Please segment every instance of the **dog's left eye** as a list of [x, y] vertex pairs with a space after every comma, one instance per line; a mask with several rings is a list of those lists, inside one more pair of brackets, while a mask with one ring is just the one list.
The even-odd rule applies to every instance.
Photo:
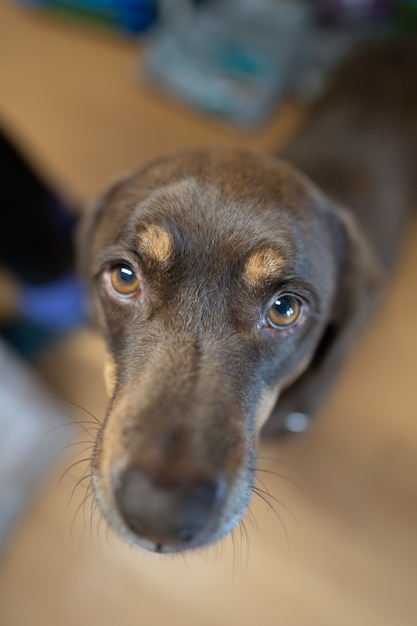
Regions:
[[286, 329], [296, 324], [301, 318], [303, 310], [303, 302], [299, 297], [292, 294], [282, 294], [277, 298], [269, 308], [266, 315], [266, 321], [269, 326], [275, 329]]
[[126, 297], [132, 297], [137, 295], [140, 291], [141, 287], [140, 282], [134, 270], [130, 265], [120, 263], [111, 266], [109, 272], [110, 282], [115, 292], [119, 295]]

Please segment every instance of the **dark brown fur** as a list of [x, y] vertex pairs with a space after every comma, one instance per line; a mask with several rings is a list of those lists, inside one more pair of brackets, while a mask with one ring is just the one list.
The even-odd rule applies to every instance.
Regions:
[[[365, 52], [345, 67], [314, 112], [311, 121], [284, 155], [297, 169], [274, 157], [235, 149], [197, 150], [170, 155], [115, 183], [85, 217], [80, 240], [81, 262], [91, 295], [93, 316], [105, 338], [108, 351], [108, 386], [111, 397], [105, 422], [97, 440], [93, 470], [96, 496], [107, 521], [125, 537], [153, 551], [175, 552], [211, 544], [231, 530], [247, 509], [256, 469], [255, 440], [262, 429], [270, 434], [282, 431], [289, 412], [313, 413], [351, 342], [370, 313], [401, 241], [416, 164], [412, 139], [416, 137], [416, 58], [409, 49], [382, 45]], [[276, 330], [265, 322], [268, 307], [282, 293], [295, 293], [303, 302], [302, 317], [294, 327]], [[121, 299], [109, 285], [109, 268], [121, 260], [133, 268], [141, 281], [140, 297]], [[151, 233], [143, 250], [139, 247], [138, 233]], [[385, 58], [387, 71], [379, 70]]]

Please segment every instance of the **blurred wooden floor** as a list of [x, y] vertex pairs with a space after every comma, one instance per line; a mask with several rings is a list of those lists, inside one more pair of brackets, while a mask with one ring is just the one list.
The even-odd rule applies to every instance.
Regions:
[[[21, 524], [0, 563], [0, 626], [138, 626], [251, 626], [255, 624], [297, 626], [417, 626], [417, 220], [414, 220], [392, 285], [378, 315], [349, 358], [341, 378], [311, 432], [301, 438], [261, 446], [262, 467], [277, 474], [260, 474], [271, 493], [284, 504], [274, 503], [289, 536], [288, 543], [281, 522], [262, 501], [254, 501], [243, 531], [207, 552], [182, 558], [154, 557], [124, 546], [107, 534], [96, 513], [90, 525], [90, 502], [76, 513], [84, 493], [82, 483], [68, 504], [74, 484], [87, 468], [82, 462], [56, 487], [69, 459], [51, 475]], [[301, 114], [288, 106], [263, 129], [244, 134], [169, 102], [134, 79], [136, 45], [30, 13], [5, 2], [0, 4], [0, 121], [36, 160], [39, 168], [67, 194], [83, 201], [91, 197], [111, 176], [136, 166], [161, 152], [185, 146], [232, 143], [267, 149], [285, 140], [297, 124]], [[41, 369], [64, 397], [102, 416], [106, 401], [101, 378], [102, 344], [88, 329], [67, 338], [42, 360]]]

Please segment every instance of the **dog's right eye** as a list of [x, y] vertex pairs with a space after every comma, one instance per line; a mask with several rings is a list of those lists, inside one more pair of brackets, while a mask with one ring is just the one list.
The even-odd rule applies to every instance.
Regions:
[[141, 284], [134, 270], [130, 265], [123, 263], [119, 263], [110, 267], [109, 274], [110, 282], [113, 289], [118, 295], [125, 297], [130, 297], [137, 296], [141, 290]]

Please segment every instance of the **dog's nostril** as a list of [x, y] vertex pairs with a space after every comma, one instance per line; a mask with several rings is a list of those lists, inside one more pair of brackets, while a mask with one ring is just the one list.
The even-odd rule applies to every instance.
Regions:
[[156, 544], [178, 544], [192, 541], [205, 526], [220, 507], [224, 499], [225, 491], [225, 481], [204, 479], [171, 481], [167, 484], [153, 478], [139, 467], [135, 466], [126, 469], [119, 477], [115, 490], [116, 503], [125, 524], [139, 537], [150, 540]]
[[191, 541], [194, 535], [194, 533], [192, 529], [188, 528], [184, 528], [178, 532], [178, 538], [182, 541], [187, 542]]

